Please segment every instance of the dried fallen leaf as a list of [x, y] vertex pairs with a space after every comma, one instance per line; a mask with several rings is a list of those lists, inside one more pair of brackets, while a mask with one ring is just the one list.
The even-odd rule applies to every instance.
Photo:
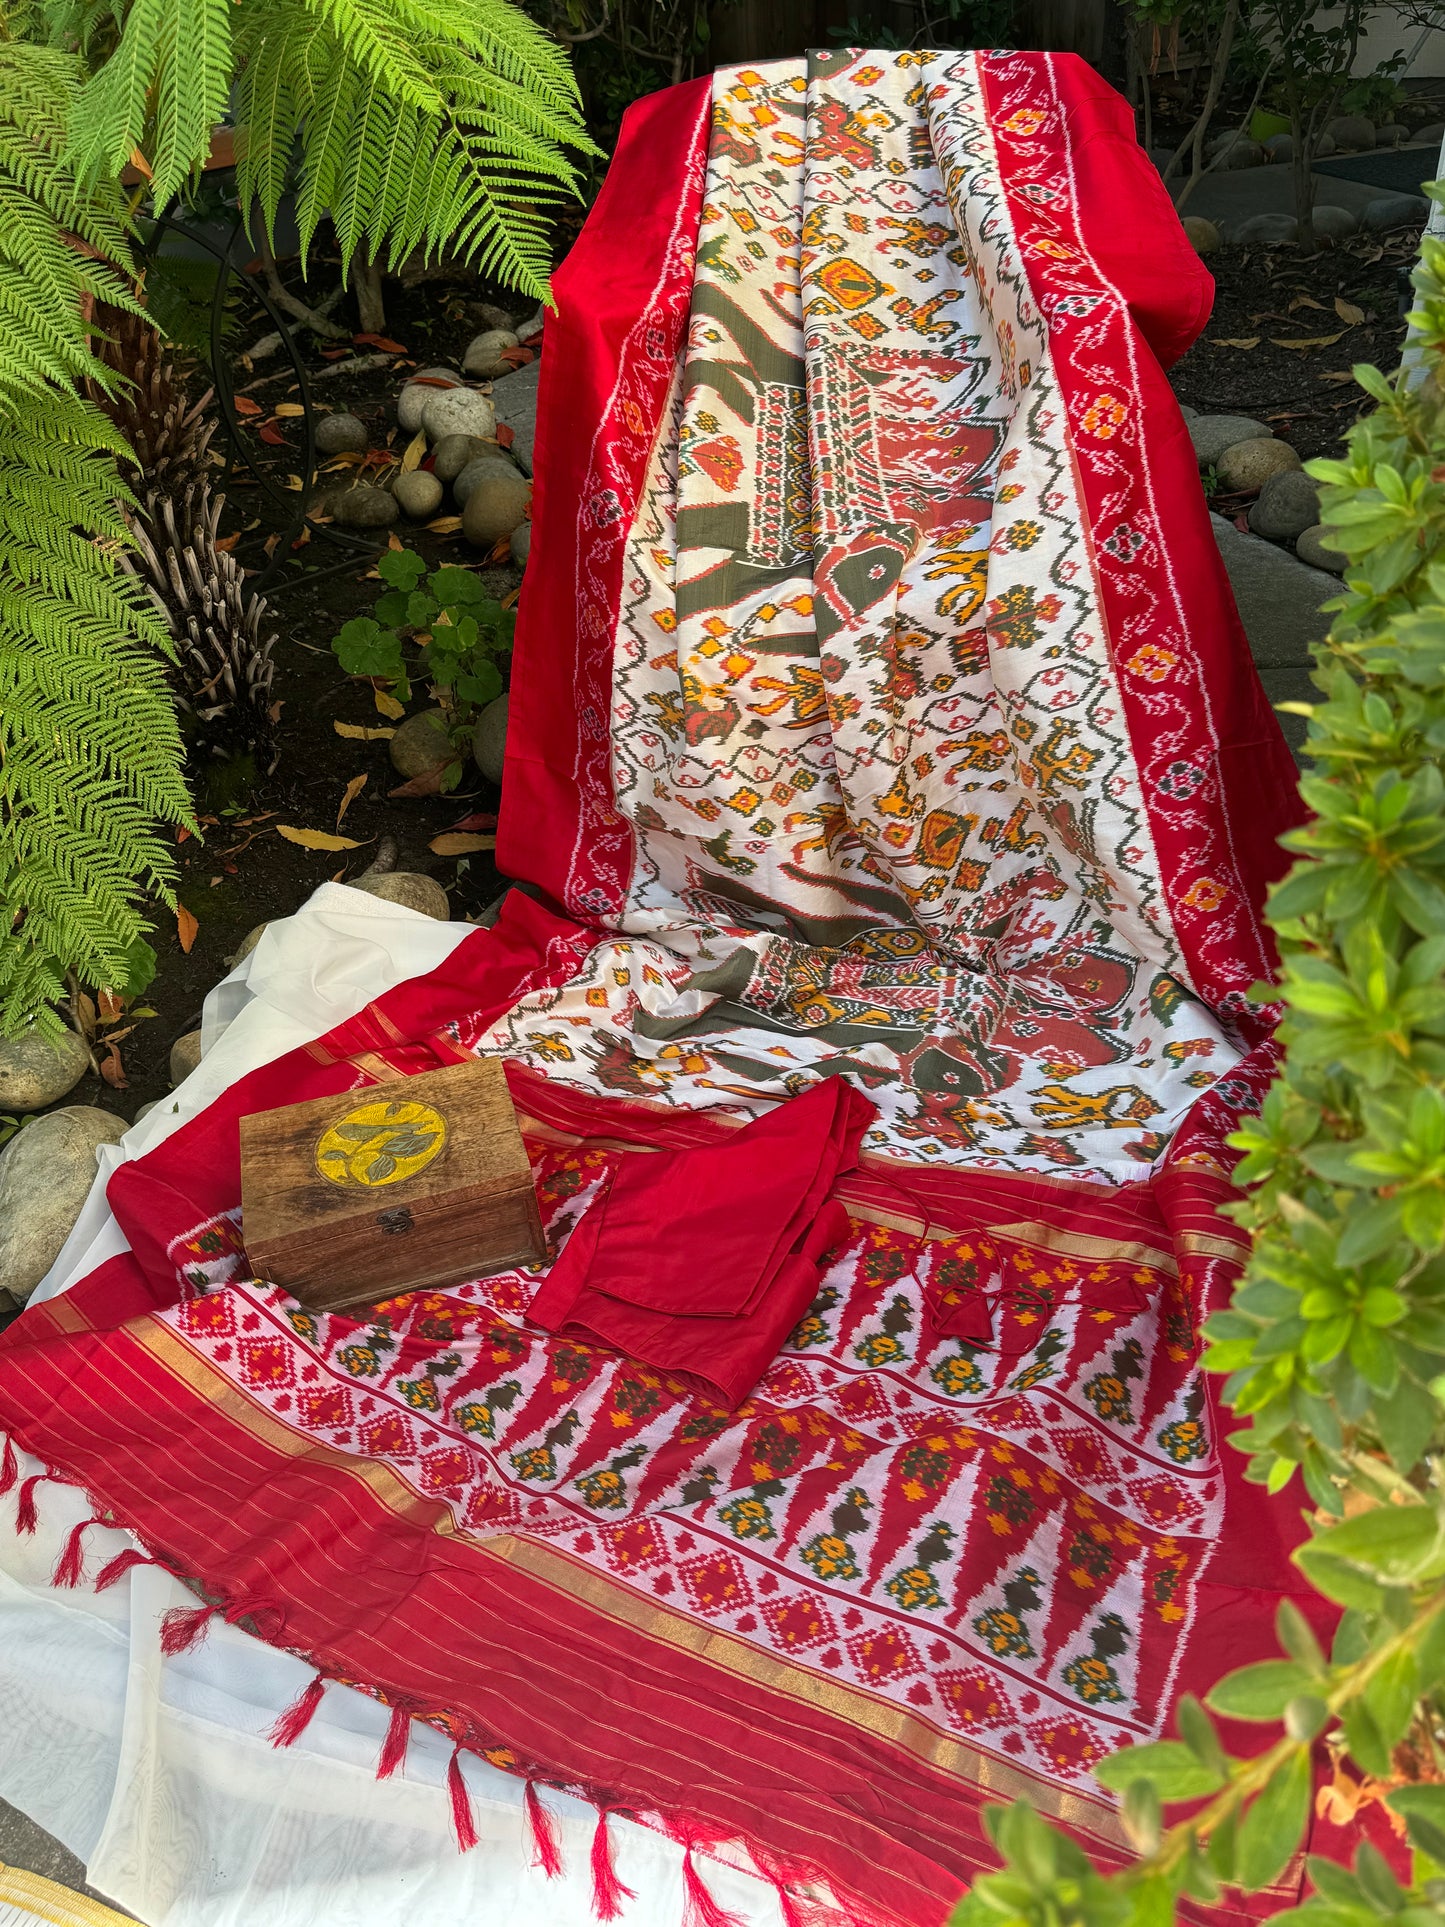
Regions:
[[448, 827], [448, 833], [496, 830], [498, 817], [495, 812], [487, 811], [471, 812]]
[[1366, 319], [1364, 311], [1354, 304], [1345, 300], [1341, 297], [1335, 297], [1334, 308], [1339, 318], [1351, 326], [1363, 325]]
[[282, 487], [293, 492], [299, 492], [303, 490], [304, 484], [300, 474], [287, 474]]
[[259, 439], [266, 444], [274, 446], [289, 446], [287, 438], [272, 422], [263, 423], [258, 432]]
[[97, 1004], [100, 1020], [109, 1023], [117, 1021], [124, 1011], [126, 998], [109, 989], [102, 989], [98, 994]]
[[320, 349], [321, 357], [329, 362], [334, 362], [350, 356], [351, 350], [347, 348]]
[[273, 412], [277, 417], [288, 418], [302, 417], [306, 413], [302, 404], [282, 401], [274, 405]]
[[404, 346], [377, 333], [360, 333], [352, 337], [354, 344], [370, 346], [386, 354], [403, 354], [407, 352]]
[[494, 849], [496, 845], [497, 836], [459, 833], [443, 833], [433, 838], [428, 845], [431, 852], [440, 856], [459, 856]]
[[365, 787], [368, 781], [368, 774], [364, 772], [350, 779], [347, 784], [337, 812], [336, 825], [338, 829], [348, 809], [357, 796]]
[[1243, 350], [1251, 350], [1259, 346], [1260, 336], [1245, 338], [1215, 338], [1211, 345]]
[[111, 1088], [119, 1090], [128, 1088], [128, 1081], [125, 1075], [119, 1051], [115, 1046], [111, 1045], [99, 1068], [102, 1078]]
[[177, 904], [176, 917], [179, 941], [183, 953], [189, 954], [192, 948], [199, 929], [198, 921], [191, 911], [183, 904]]
[[72, 999], [72, 1009], [81, 1033], [88, 1043], [94, 1039], [97, 1026], [97, 1008], [94, 1001], [86, 992], [81, 992], [78, 997]]
[[388, 536], [388, 549], [394, 552], [400, 552], [404, 550], [404, 545], [393, 529]]
[[425, 525], [429, 532], [437, 534], [452, 534], [461, 530], [462, 522], [461, 516], [445, 516], [429, 522]]
[[1355, 379], [1352, 371], [1348, 370], [1325, 371], [1318, 378], [1322, 381], [1334, 384], [1341, 384], [1352, 383]]
[[395, 721], [400, 720], [405, 714], [404, 706], [388, 692], [377, 687], [373, 692], [375, 706], [380, 713]]
[[357, 841], [317, 830], [304, 829], [282, 824], [277, 826], [277, 834], [289, 841], [308, 849], [332, 851], [362, 847]]
[[446, 761], [387, 792], [389, 798], [417, 798], [441, 794], [442, 775], [449, 766]]
[[509, 449], [513, 446], [515, 439], [514, 430], [508, 425], [504, 423], [497, 425], [494, 438], [497, 444], [504, 449]]
[[408, 445], [401, 459], [401, 473], [411, 472], [419, 466], [427, 451], [427, 434], [423, 430], [418, 432]]
[[233, 404], [236, 414], [243, 416], [258, 416], [264, 412], [260, 404], [250, 397], [242, 395], [236, 395], [233, 399]]
[[1303, 352], [1332, 345], [1342, 339], [1344, 330], [1326, 336], [1306, 338], [1271, 338], [1271, 345], [1288, 350]]
[[217, 551], [226, 552], [233, 551], [239, 540], [240, 530], [225, 537], [215, 539], [213, 546]]
[[334, 720], [333, 725], [334, 731], [340, 736], [355, 740], [369, 741], [390, 739], [396, 733], [393, 727], [368, 727]]

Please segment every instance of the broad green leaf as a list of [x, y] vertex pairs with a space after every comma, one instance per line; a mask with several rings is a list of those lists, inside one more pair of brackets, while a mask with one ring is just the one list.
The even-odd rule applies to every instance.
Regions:
[[1236, 1866], [1238, 1884], [1248, 1893], [1267, 1885], [1277, 1877], [1301, 1842], [1309, 1815], [1311, 1791], [1310, 1749], [1303, 1745], [1278, 1768], [1247, 1810], [1239, 1826]]

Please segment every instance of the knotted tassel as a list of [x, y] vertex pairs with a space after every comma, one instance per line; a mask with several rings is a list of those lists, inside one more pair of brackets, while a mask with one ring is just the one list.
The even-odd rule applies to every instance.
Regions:
[[408, 1748], [411, 1724], [411, 1716], [405, 1708], [399, 1705], [393, 1707], [376, 1774], [377, 1779], [389, 1778], [402, 1767]]
[[93, 1516], [79, 1522], [70, 1530], [52, 1574], [52, 1585], [58, 1588], [76, 1588], [80, 1585], [83, 1573], [82, 1537], [89, 1526], [105, 1522], [99, 1518]]
[[525, 1785], [524, 1808], [532, 1836], [533, 1846], [531, 1864], [541, 1869], [548, 1878], [557, 1878], [563, 1871], [563, 1860], [552, 1817], [542, 1803], [534, 1782], [529, 1779]]
[[18, 1497], [16, 1526], [19, 1533], [34, 1534], [38, 1525], [38, 1516], [35, 1497], [35, 1490], [39, 1484], [53, 1475], [43, 1472], [31, 1476], [21, 1484]]
[[686, 1847], [683, 1865], [684, 1888], [686, 1897], [685, 1927], [745, 1927], [738, 1916], [725, 1910], [712, 1895], [704, 1883], [694, 1863], [693, 1847], [690, 1842]]
[[270, 1730], [271, 1744], [277, 1748], [289, 1747], [299, 1739], [306, 1729], [319, 1706], [325, 1690], [326, 1680], [318, 1673], [311, 1680], [290, 1707], [279, 1716]]
[[167, 1612], [162, 1621], [160, 1637], [160, 1649], [167, 1656], [176, 1656], [193, 1648], [204, 1637], [216, 1608], [210, 1605], [203, 1605], [193, 1608], [176, 1608]]
[[14, 1486], [18, 1477], [18, 1464], [12, 1438], [7, 1434], [5, 1438], [3, 1457], [0, 1457], [0, 1496], [7, 1495]]
[[460, 1764], [460, 1745], [454, 1748], [448, 1770], [448, 1787], [451, 1804], [453, 1826], [459, 1849], [464, 1852], [476, 1846], [478, 1838], [471, 1802]]
[[636, 1898], [635, 1893], [621, 1881], [615, 1869], [606, 1807], [599, 1807], [590, 1855], [593, 1895], [593, 1911], [599, 1921], [610, 1922], [619, 1916], [623, 1899]]
[[137, 1566], [147, 1565], [165, 1569], [161, 1562], [137, 1548], [132, 1547], [125, 1549], [105, 1565], [96, 1579], [94, 1589], [97, 1594], [115, 1584]]

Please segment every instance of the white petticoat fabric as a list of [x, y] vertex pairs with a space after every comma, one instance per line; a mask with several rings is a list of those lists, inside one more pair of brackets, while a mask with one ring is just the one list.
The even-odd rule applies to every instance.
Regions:
[[[299, 1742], [277, 1751], [266, 1734], [312, 1676], [310, 1667], [217, 1620], [196, 1650], [168, 1659], [159, 1650], [161, 1617], [194, 1597], [164, 1571], [143, 1565], [105, 1592], [54, 1589], [49, 1580], [66, 1534], [90, 1509], [76, 1489], [48, 1482], [38, 1486], [39, 1528], [32, 1537], [15, 1532], [15, 1497], [0, 1501], [0, 1795], [53, 1834], [86, 1864], [90, 1884], [152, 1927], [400, 1927], [417, 1919], [438, 1927], [587, 1927], [593, 1921], [589, 1859], [596, 1809], [548, 1789], [541, 1795], [556, 1820], [566, 1872], [552, 1880], [531, 1866], [521, 1781], [464, 1755], [480, 1844], [463, 1856], [453, 1842], [445, 1783], [451, 1743], [414, 1721], [404, 1768], [385, 1782], [374, 1778], [388, 1715], [373, 1699], [332, 1683]], [[115, 1165], [148, 1150], [245, 1073], [328, 1031], [397, 983], [440, 966], [472, 926], [440, 923], [341, 886], [325, 884], [294, 917], [271, 924], [254, 951], [206, 1000], [202, 1065], [117, 1146], [101, 1148], [101, 1170], [79, 1222], [35, 1299], [54, 1297], [126, 1244], [104, 1198]], [[680, 1846], [613, 1815], [610, 1825], [616, 1871], [637, 1898], [624, 1904], [623, 1927], [678, 1927], [685, 1913]], [[710, 1861], [707, 1882], [718, 1902], [753, 1927], [776, 1927], [781, 1908], [770, 1883]], [[86, 1570], [91, 1576], [130, 1542], [129, 1535], [95, 1526], [86, 1535]], [[21, 1476], [44, 1469], [21, 1454]]]

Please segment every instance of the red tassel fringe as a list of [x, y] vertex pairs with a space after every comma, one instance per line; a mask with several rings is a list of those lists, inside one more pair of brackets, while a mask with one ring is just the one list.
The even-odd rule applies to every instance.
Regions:
[[52, 1585], [58, 1588], [75, 1588], [80, 1585], [83, 1574], [83, 1557], [82, 1541], [84, 1533], [90, 1525], [104, 1523], [99, 1518], [91, 1517], [78, 1522], [69, 1532], [52, 1574]]
[[18, 1477], [18, 1464], [12, 1439], [6, 1434], [3, 1456], [0, 1460], [0, 1496], [6, 1495], [14, 1486]]
[[307, 1685], [290, 1707], [283, 1712], [273, 1724], [269, 1736], [274, 1747], [279, 1748], [289, 1747], [299, 1739], [306, 1729], [319, 1706], [325, 1690], [326, 1680], [318, 1673]]
[[599, 1921], [610, 1922], [619, 1916], [623, 1899], [635, 1899], [635, 1893], [620, 1880], [615, 1868], [606, 1808], [599, 1808], [592, 1842], [590, 1859], [593, 1894], [593, 1911]]
[[532, 1865], [541, 1869], [548, 1878], [557, 1878], [563, 1871], [563, 1860], [552, 1817], [542, 1804], [534, 1782], [529, 1779], [525, 1785], [524, 1808], [533, 1839]]
[[166, 1613], [162, 1622], [160, 1638], [161, 1652], [167, 1656], [176, 1656], [193, 1648], [204, 1637], [216, 1608], [208, 1604], [191, 1609], [177, 1608]]
[[476, 1846], [478, 1838], [473, 1811], [460, 1764], [460, 1746], [454, 1749], [448, 1770], [448, 1787], [451, 1804], [453, 1826], [459, 1849], [464, 1852]]
[[51, 1475], [40, 1473], [27, 1478], [20, 1487], [17, 1509], [17, 1529], [20, 1533], [32, 1534], [37, 1530], [38, 1518], [35, 1496], [35, 1487]]
[[403, 1766], [410, 1738], [411, 1717], [405, 1708], [399, 1705], [393, 1707], [376, 1774], [377, 1779], [388, 1779]]
[[95, 1581], [94, 1589], [98, 1594], [115, 1584], [136, 1566], [145, 1565], [161, 1567], [162, 1563], [137, 1548], [132, 1547], [124, 1550], [105, 1565]]
[[704, 1883], [694, 1863], [693, 1848], [690, 1843], [686, 1848], [683, 1865], [684, 1888], [686, 1898], [685, 1927], [745, 1927], [738, 1916], [727, 1911], [717, 1902]]

